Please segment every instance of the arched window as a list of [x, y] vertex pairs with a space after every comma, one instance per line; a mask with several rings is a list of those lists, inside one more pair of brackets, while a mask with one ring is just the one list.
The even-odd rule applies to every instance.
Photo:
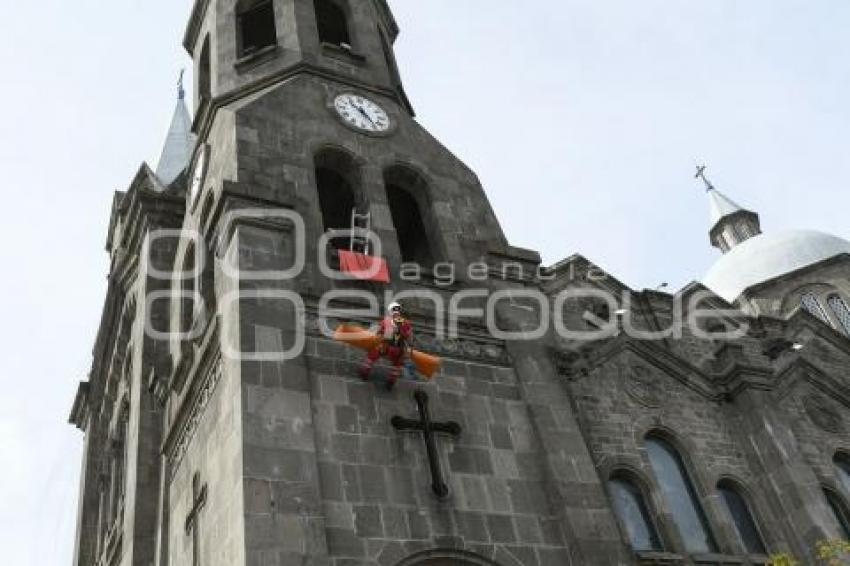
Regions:
[[659, 551], [663, 549], [653, 523], [642, 491], [634, 482], [624, 476], [614, 476], [608, 482], [608, 488], [615, 512], [623, 530], [627, 534], [630, 545], [634, 551]]
[[666, 441], [655, 436], [648, 436], [646, 442], [646, 447], [653, 471], [681, 536], [687, 551], [693, 553], [703, 553], [716, 552], [717, 547], [709, 528], [707, 520], [698, 499], [695, 489], [688, 476], [679, 453]]
[[110, 462], [111, 483], [109, 524], [110, 528], [117, 519], [120, 507], [125, 499], [126, 493], [127, 432], [130, 410], [129, 401], [122, 401], [122, 407], [116, 425], [116, 432], [111, 442], [109, 458]]
[[414, 263], [427, 268], [432, 267], [436, 259], [423, 214], [423, 206], [427, 201], [428, 185], [418, 174], [404, 167], [394, 167], [385, 172], [384, 178], [388, 201], [402, 257], [404, 263]]
[[314, 0], [315, 11], [319, 38], [320, 43], [327, 43], [338, 46], [352, 46], [346, 13], [336, 0]]
[[199, 223], [202, 231], [207, 228], [207, 224], [213, 211], [213, 208], [215, 204], [215, 196], [213, 192], [210, 192], [207, 196], [205, 200], [203, 205]]
[[836, 469], [836, 473], [845, 491], [845, 496], [850, 497], [850, 457], [840, 454], [835, 457], [834, 462]]
[[263, 49], [277, 44], [277, 38], [273, 0], [243, 0], [237, 5], [236, 12], [238, 51], [240, 57], [246, 57]]
[[[359, 171], [353, 159], [339, 150], [323, 150], [315, 156], [315, 171], [319, 202], [321, 211], [324, 231], [335, 230], [351, 230], [352, 212], [356, 206], [356, 195], [355, 188], [359, 181]], [[338, 249], [347, 249], [350, 244], [350, 238], [331, 239], [331, 245]]]
[[207, 100], [211, 98], [211, 58], [210, 39], [208, 35], [204, 41], [199, 61], [198, 84], [198, 96], [201, 101]]
[[428, 550], [416, 554], [405, 559], [398, 563], [397, 566], [497, 566], [496, 563], [479, 555], [468, 552], [456, 550]]
[[725, 504], [734, 525], [736, 531], [748, 554], [767, 554], [766, 548], [749, 506], [737, 488], [730, 482], [721, 482], [718, 486], [718, 490]]
[[824, 488], [823, 492], [828, 503], [840, 528], [840, 532], [844, 536], [845, 540], [850, 540], [850, 513], [841, 497], [836, 493], [829, 489]]
[[825, 322], [829, 323], [829, 319], [825, 311], [817, 297], [814, 293], [809, 292], [802, 294], [801, 301], [801, 306], [811, 314]]
[[187, 250], [183, 263], [182, 272], [182, 278], [180, 282], [181, 293], [180, 294], [180, 327], [177, 331], [184, 336], [192, 331], [197, 307], [195, 297], [197, 286], [195, 274], [196, 266], [196, 254], [195, 245], [191, 244]]
[[850, 309], [842, 297], [838, 295], [831, 295], [828, 299], [828, 305], [835, 315], [846, 335], [850, 335]]

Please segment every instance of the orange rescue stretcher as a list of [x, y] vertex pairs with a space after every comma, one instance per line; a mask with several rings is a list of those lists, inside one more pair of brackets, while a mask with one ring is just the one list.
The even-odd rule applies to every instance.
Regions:
[[[383, 339], [375, 333], [353, 324], [341, 324], [336, 330], [334, 334], [334, 340], [365, 351], [369, 351], [379, 346]], [[432, 379], [439, 369], [442, 362], [441, 358], [413, 349], [410, 358], [417, 371], [428, 380]]]

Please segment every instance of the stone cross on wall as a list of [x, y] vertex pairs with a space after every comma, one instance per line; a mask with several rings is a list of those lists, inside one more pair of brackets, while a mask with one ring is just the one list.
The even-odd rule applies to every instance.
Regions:
[[444, 481], [435, 439], [435, 433], [447, 434], [457, 438], [462, 432], [461, 426], [455, 422], [440, 423], [432, 421], [428, 405], [428, 395], [422, 390], [417, 390], [414, 394], [414, 398], [417, 404], [420, 416], [419, 420], [408, 419], [398, 416], [392, 417], [391, 424], [396, 430], [417, 432], [421, 433], [426, 446], [432, 478], [432, 490], [438, 498], [445, 498], [449, 492], [448, 487]]
[[200, 566], [200, 551], [199, 528], [199, 516], [206, 503], [207, 495], [207, 484], [201, 486], [199, 473], [196, 473], [193, 478], [192, 485], [192, 507], [185, 521], [185, 533], [192, 536], [192, 566]]

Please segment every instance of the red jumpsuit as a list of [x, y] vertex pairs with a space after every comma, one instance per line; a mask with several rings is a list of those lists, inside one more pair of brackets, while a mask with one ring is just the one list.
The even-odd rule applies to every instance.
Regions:
[[384, 355], [393, 365], [387, 384], [391, 388], [400, 377], [403, 365], [413, 337], [413, 328], [410, 322], [400, 314], [385, 317], [382, 321], [377, 334], [383, 339], [380, 345], [368, 352], [366, 360], [360, 370], [360, 374], [363, 379], [368, 379], [374, 364]]

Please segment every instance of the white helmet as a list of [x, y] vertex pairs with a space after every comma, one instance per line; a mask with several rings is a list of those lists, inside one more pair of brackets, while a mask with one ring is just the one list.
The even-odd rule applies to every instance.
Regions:
[[396, 311], [401, 311], [402, 309], [402, 305], [398, 302], [393, 301], [389, 304], [387, 308], [387, 313], [391, 314]]

